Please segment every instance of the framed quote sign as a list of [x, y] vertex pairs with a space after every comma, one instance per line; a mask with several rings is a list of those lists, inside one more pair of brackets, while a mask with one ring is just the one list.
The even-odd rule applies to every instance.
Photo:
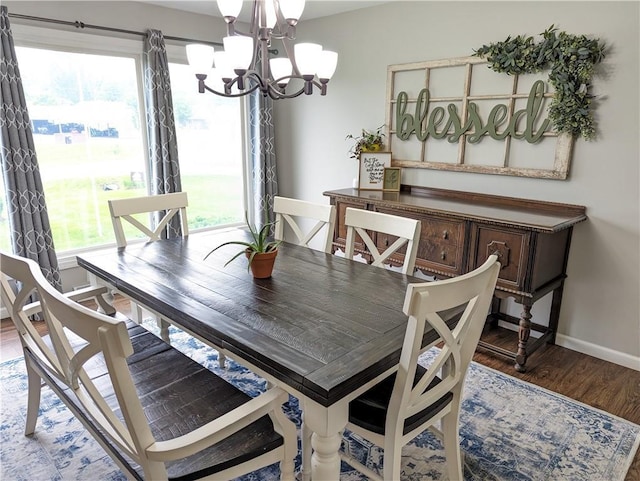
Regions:
[[362, 190], [383, 190], [385, 168], [391, 167], [391, 152], [361, 152], [359, 159], [359, 167], [358, 188]]

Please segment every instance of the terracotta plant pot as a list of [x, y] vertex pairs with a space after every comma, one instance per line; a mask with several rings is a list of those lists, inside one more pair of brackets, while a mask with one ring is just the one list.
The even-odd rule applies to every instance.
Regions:
[[[265, 253], [257, 253], [253, 258], [250, 267], [253, 277], [259, 279], [263, 279], [271, 277], [275, 261], [278, 251], [277, 250]], [[246, 255], [248, 259], [251, 255], [251, 251], [246, 251]]]

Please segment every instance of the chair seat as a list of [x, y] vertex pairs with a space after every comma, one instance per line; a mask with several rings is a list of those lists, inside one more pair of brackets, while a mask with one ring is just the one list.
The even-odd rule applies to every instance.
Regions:
[[[396, 374], [394, 373], [367, 391], [350, 403], [349, 422], [375, 433], [384, 435], [387, 411], [393, 390]], [[420, 412], [408, 418], [404, 423], [403, 434], [410, 432], [424, 423], [447, 406], [453, 398], [453, 394], [449, 392]], [[418, 365], [413, 385], [415, 385], [426, 372], [424, 367]], [[427, 391], [437, 385], [442, 380], [436, 376], [426, 389]]]
[[[169, 345], [153, 334], [131, 320], [127, 325], [134, 352], [127, 360], [141, 403], [155, 439], [163, 441], [185, 434], [219, 417], [250, 400], [248, 395]], [[186, 458], [166, 463], [169, 479], [184, 481], [201, 478], [234, 466], [265, 453], [283, 444], [283, 439], [273, 428], [273, 424], [269, 416], [265, 416], [215, 445]], [[96, 359], [86, 366], [89, 375], [100, 390], [105, 393], [112, 389], [104, 362]], [[111, 392], [104, 397], [113, 408], [117, 407], [115, 395]], [[73, 391], [62, 385], [67, 398], [74, 399]], [[120, 412], [116, 410], [116, 414], [120, 417]], [[138, 473], [142, 479], [142, 470]]]

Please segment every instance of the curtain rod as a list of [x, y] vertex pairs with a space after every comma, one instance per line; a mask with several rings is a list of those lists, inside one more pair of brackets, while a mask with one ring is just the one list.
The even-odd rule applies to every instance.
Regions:
[[[78, 29], [84, 29], [86, 28], [121, 33], [146, 37], [146, 32], [141, 32], [110, 27], [89, 24], [79, 21], [69, 21], [53, 19], [13, 13], [8, 13], [9, 17], [28, 20], [72, 26]], [[196, 40], [187, 38], [163, 35], [165, 40], [169, 40], [190, 43], [200, 43], [217, 46], [222, 46], [223, 44], [219, 42]]]

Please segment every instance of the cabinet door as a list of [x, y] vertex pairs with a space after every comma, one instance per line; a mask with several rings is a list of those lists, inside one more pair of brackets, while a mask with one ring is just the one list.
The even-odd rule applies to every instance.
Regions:
[[529, 248], [531, 244], [531, 232], [523, 231], [478, 223], [472, 223], [471, 232], [471, 242], [469, 256], [469, 271], [483, 264], [490, 255], [497, 254], [501, 265], [497, 286], [509, 291], [523, 292], [527, 290], [526, 282], [527, 276]]
[[[462, 274], [464, 267], [464, 238], [465, 222], [431, 215], [426, 215], [408, 211], [380, 207], [375, 210], [385, 213], [421, 220], [421, 231], [416, 263], [416, 267], [425, 272], [441, 275], [452, 276]], [[383, 249], [395, 241], [397, 237], [379, 234], [376, 240], [379, 249]], [[406, 247], [405, 247], [391, 260], [396, 260], [401, 263]]]

